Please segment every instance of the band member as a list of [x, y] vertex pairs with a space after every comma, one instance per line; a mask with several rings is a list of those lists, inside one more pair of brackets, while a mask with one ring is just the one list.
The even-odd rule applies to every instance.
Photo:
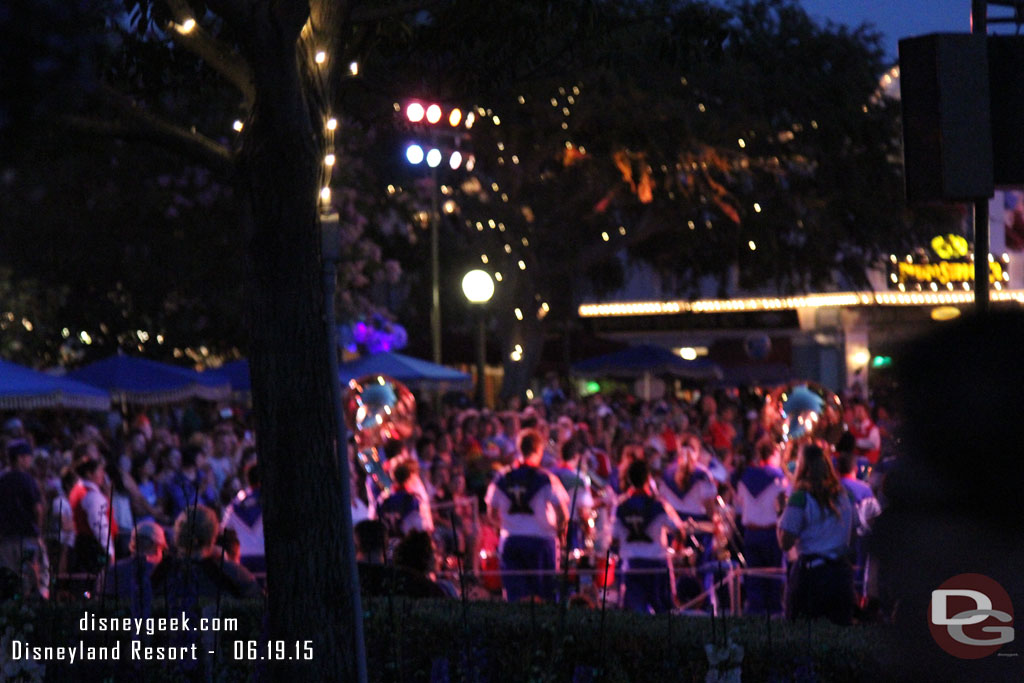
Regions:
[[709, 471], [699, 463], [703, 443], [695, 434], [688, 434], [683, 437], [678, 458], [663, 474], [658, 490], [659, 494], [668, 505], [673, 508], [682, 520], [696, 523], [681, 540], [681, 547], [691, 548], [700, 577], [700, 586], [683, 587], [683, 583], [691, 584], [686, 577], [681, 577], [678, 591], [681, 597], [696, 588], [697, 592], [710, 589], [714, 582], [716, 562], [714, 546], [713, 524], [717, 487]]
[[489, 518], [500, 528], [499, 552], [503, 574], [502, 579], [506, 600], [513, 602], [532, 596], [551, 601], [555, 600], [555, 575], [558, 539], [568, 520], [569, 497], [558, 478], [539, 466], [544, 454], [544, 439], [536, 429], [526, 429], [520, 434], [519, 449], [523, 462], [491, 483], [485, 495]]
[[633, 611], [663, 613], [673, 609], [675, 592], [672, 569], [668, 553], [668, 539], [671, 532], [685, 533], [683, 523], [672, 508], [653, 496], [648, 465], [644, 460], [636, 460], [627, 469], [627, 482], [630, 487], [626, 497], [618, 506], [615, 513], [614, 535], [619, 549], [619, 554], [625, 563], [623, 607]]
[[416, 467], [415, 461], [408, 461], [397, 465], [393, 471], [394, 488], [390, 494], [379, 503], [377, 510], [378, 517], [385, 525], [389, 539], [400, 540], [413, 530], [420, 530], [431, 534], [433, 530], [429, 514], [424, 514], [424, 507], [429, 511], [429, 503], [410, 490], [410, 482]]
[[803, 616], [811, 618], [823, 616], [838, 624], [849, 624], [852, 620], [854, 602], [853, 577], [848, 557], [855, 512], [852, 496], [842, 486], [830, 462], [818, 445], [805, 444], [800, 448], [794, 491], [787, 502], [778, 526], [778, 539], [783, 552], [795, 546], [799, 557], [791, 568], [786, 599], [786, 614], [791, 620]]
[[[782, 554], [776, 536], [776, 528], [779, 515], [780, 499], [784, 502], [788, 488], [786, 476], [778, 466], [778, 447], [770, 438], [764, 437], [755, 447], [756, 463], [744, 469], [737, 486], [735, 508], [740, 517], [744, 531], [743, 542], [744, 554], [749, 568], [777, 568], [782, 566]], [[781, 613], [782, 582], [769, 577], [748, 576], [744, 581], [748, 613]]]

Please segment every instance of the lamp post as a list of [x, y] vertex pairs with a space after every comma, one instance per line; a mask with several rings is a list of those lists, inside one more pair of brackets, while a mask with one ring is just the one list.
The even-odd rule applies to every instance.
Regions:
[[465, 274], [462, 281], [463, 292], [469, 302], [477, 308], [478, 318], [476, 402], [478, 406], [483, 407], [485, 398], [485, 390], [484, 379], [486, 359], [486, 340], [485, 305], [492, 298], [494, 291], [494, 283], [489, 273], [479, 269], [474, 269]]
[[424, 162], [430, 169], [432, 183], [430, 221], [431, 296], [430, 320], [433, 362], [442, 363], [439, 247], [440, 201], [439, 167], [446, 156], [451, 170], [457, 170], [463, 163], [463, 154], [457, 149], [461, 135], [456, 132], [461, 124], [471, 128], [473, 117], [464, 117], [461, 109], [453, 108], [448, 112], [447, 121], [455, 150], [442, 151], [441, 130], [437, 125], [445, 118], [445, 112], [439, 104], [412, 101], [405, 108], [405, 120], [417, 126], [426, 126], [429, 131], [430, 145], [425, 149], [417, 142], [408, 145], [405, 152], [406, 160], [415, 167]]

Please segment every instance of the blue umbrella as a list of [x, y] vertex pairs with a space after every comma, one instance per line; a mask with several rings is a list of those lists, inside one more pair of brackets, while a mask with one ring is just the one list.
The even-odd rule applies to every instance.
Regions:
[[668, 375], [680, 378], [699, 380], [706, 380], [720, 378], [722, 374], [718, 365], [706, 359], [686, 360], [666, 348], [653, 345], [637, 345], [629, 348], [580, 361], [570, 366], [573, 375], [594, 377], [601, 376], [637, 378], [646, 375]]
[[341, 365], [339, 369], [340, 380], [345, 383], [352, 379], [374, 374], [385, 375], [411, 386], [437, 385], [441, 384], [458, 385], [469, 383], [471, 379], [470, 375], [445, 366], [393, 352], [384, 352], [365, 356]]
[[219, 367], [214, 372], [226, 378], [230, 385], [233, 393], [247, 393], [251, 391], [251, 384], [248, 360], [243, 358], [238, 360], [226, 363]]
[[135, 357], [115, 355], [68, 373], [69, 378], [108, 390], [113, 400], [142, 405], [169, 403], [192, 398], [215, 400], [227, 397], [230, 392], [230, 384], [226, 378], [214, 372], [205, 373], [156, 361]]
[[110, 408], [110, 394], [102, 389], [65, 378], [53, 376], [6, 361], [0, 360], [0, 409], [13, 410], [60, 407], [88, 410], [105, 410]]

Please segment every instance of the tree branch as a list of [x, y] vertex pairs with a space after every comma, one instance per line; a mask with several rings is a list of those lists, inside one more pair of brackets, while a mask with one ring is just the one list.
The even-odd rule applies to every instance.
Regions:
[[[187, 33], [183, 33], [173, 28], [168, 32], [173, 41], [203, 59], [207, 64], [241, 92], [245, 100], [246, 106], [250, 108], [255, 98], [255, 89], [252, 71], [249, 65], [242, 56], [198, 26]], [[179, 24], [191, 17], [191, 11], [185, 0], [164, 0]], [[234, 4], [225, 1], [225, 5]]]
[[148, 142], [168, 150], [185, 156], [206, 167], [223, 178], [228, 180], [234, 172], [233, 154], [221, 145], [202, 135], [182, 128], [148, 113], [136, 110], [129, 121], [92, 118], [74, 115], [60, 116], [56, 122], [73, 130], [93, 135]]
[[652, 211], [647, 211], [639, 223], [630, 230], [627, 238], [623, 240], [596, 243], [579, 251], [578, 255], [574, 260], [574, 268], [576, 272], [583, 273], [588, 269], [611, 258], [621, 250], [640, 243], [647, 239], [663, 232], [667, 232], [675, 227], [670, 221]]
[[350, 16], [350, 21], [357, 24], [364, 23], [372, 23], [414, 12], [431, 9], [446, 4], [446, 0], [408, 0], [408, 1], [385, 5], [373, 4], [369, 6], [363, 4], [354, 8]]

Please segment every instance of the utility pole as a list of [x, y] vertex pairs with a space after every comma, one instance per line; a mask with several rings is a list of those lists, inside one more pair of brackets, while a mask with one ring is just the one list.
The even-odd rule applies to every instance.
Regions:
[[[980, 197], [973, 200], [974, 248], [975, 312], [979, 315], [986, 315], [990, 309], [989, 283], [990, 271], [989, 259], [990, 237], [989, 197]], [[987, 0], [971, 0], [971, 32], [984, 36], [987, 32]]]

